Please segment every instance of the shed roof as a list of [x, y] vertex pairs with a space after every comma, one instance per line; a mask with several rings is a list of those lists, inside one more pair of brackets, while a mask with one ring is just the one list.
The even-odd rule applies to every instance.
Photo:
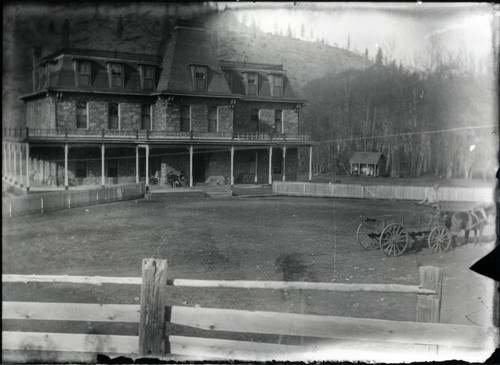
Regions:
[[378, 164], [380, 159], [380, 158], [384, 157], [383, 153], [379, 152], [354, 152], [351, 158], [350, 157], [349, 163], [353, 163], [372, 164]]

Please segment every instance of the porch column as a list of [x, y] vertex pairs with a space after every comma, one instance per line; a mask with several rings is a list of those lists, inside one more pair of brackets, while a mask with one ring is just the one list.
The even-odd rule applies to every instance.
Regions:
[[149, 187], [149, 145], [146, 145], [146, 186]]
[[25, 147], [26, 151], [26, 188], [28, 192], [30, 188], [30, 162], [29, 164], [30, 158], [29, 143], [26, 143]]
[[231, 146], [231, 170], [230, 183], [232, 187], [234, 184], [234, 146], [235, 145]]
[[64, 178], [65, 190], [68, 190], [68, 150], [69, 150], [68, 145], [69, 144], [65, 143], [64, 148]]
[[105, 146], [103, 143], [101, 146], [101, 184], [103, 188], [105, 185]]
[[136, 178], [136, 184], [139, 184], [139, 148], [140, 147], [136, 146]]
[[282, 181], [285, 181], [286, 179], [286, 146], [283, 146], [283, 155], [282, 172]]
[[7, 164], [6, 147], [5, 149], [6, 145], [3, 141], [2, 144], [2, 177], [5, 178], [7, 173]]
[[271, 184], [272, 184], [272, 153], [273, 149], [271, 145], [269, 148], [269, 168], [268, 183]]
[[257, 184], [258, 180], [258, 152], [256, 152], [255, 161], [255, 170], [254, 183]]
[[13, 144], [13, 153], [14, 157], [13, 168], [13, 173], [14, 183], [17, 184], [17, 144]]
[[21, 189], [24, 185], [23, 182], [24, 182], [23, 163], [23, 146], [21, 143], [19, 146], [19, 181]]
[[312, 160], [313, 146], [311, 145], [309, 149], [309, 182], [313, 181], [312, 180]]
[[189, 185], [192, 189], [193, 185], [193, 155], [194, 151], [193, 149], [193, 145], [190, 145], [189, 150]]

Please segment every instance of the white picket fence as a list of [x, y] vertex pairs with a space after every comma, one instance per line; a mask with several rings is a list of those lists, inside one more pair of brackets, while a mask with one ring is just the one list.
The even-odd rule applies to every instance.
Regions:
[[[335, 183], [328, 183], [324, 184], [320, 183], [298, 182], [285, 182], [275, 181], [272, 187], [273, 194], [280, 195], [299, 196], [322, 197], [354, 198], [363, 199], [411, 200], [424, 200], [428, 187], [422, 186], [371, 185]], [[438, 191], [437, 197], [441, 201], [478, 202], [490, 202], [494, 201], [494, 187], [471, 188], [459, 187], [441, 187]]]

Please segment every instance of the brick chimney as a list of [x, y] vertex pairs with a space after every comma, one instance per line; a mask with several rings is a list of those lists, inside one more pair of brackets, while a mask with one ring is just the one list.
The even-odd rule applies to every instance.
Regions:
[[33, 88], [33, 92], [37, 90], [38, 81], [37, 72], [37, 64], [41, 62], [42, 48], [40, 47], [34, 47], [33, 50], [33, 61], [32, 72]]

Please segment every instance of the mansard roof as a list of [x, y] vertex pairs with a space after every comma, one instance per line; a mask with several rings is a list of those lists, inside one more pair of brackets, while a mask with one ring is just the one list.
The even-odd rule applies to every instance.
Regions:
[[[46, 90], [69, 92], [132, 94], [147, 95], [170, 94], [211, 97], [234, 98], [250, 101], [289, 102], [305, 102], [296, 97], [282, 64], [277, 64], [223, 60], [217, 60], [215, 49], [211, 43], [209, 34], [201, 23], [182, 23], [175, 28], [163, 56], [159, 55], [119, 52], [115, 50], [97, 50], [65, 48], [36, 61], [36, 68], [33, 93], [20, 97], [22, 99], [35, 97]], [[76, 69], [78, 61], [91, 61], [90, 84], [77, 85], [78, 75]], [[112, 87], [109, 63], [118, 63], [123, 65], [123, 86]], [[154, 88], [143, 88], [144, 74], [143, 65], [155, 66]], [[206, 88], [195, 87], [195, 71], [196, 66], [206, 68]], [[247, 95], [245, 81], [250, 73], [258, 76], [256, 95]], [[279, 96], [273, 96], [271, 91], [276, 74], [280, 76], [282, 90]]]
[[[161, 65], [162, 71], [158, 82], [157, 91], [164, 92], [199, 93], [203, 95], [230, 95], [231, 93], [222, 71], [215, 56], [215, 52], [206, 29], [197, 27], [177, 26], [168, 45]], [[203, 66], [207, 67], [207, 91], [196, 91], [193, 82], [191, 71], [191, 66]]]

